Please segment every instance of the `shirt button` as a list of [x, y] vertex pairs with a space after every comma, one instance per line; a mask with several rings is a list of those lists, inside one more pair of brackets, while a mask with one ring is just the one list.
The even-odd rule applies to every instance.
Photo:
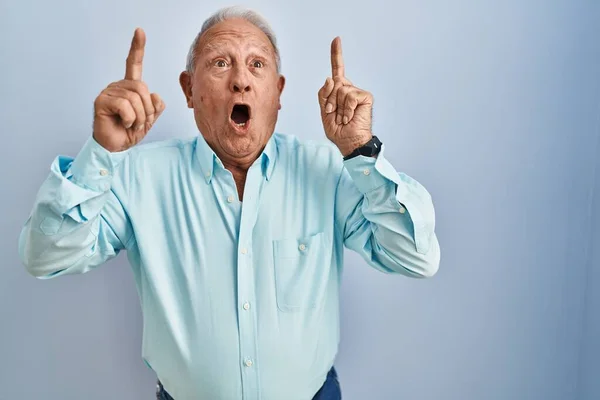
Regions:
[[230, 196], [228, 196], [227, 200], [230, 204], [231, 203], [234, 201], [234, 198], [231, 194]]
[[245, 361], [245, 366], [247, 367], [251, 367], [253, 364], [252, 360], [249, 359]]
[[211, 175], [211, 172], [210, 171], [206, 173], [205, 175], [208, 179]]
[[403, 214], [407, 211], [406, 210], [404, 207], [400, 207], [399, 212]]
[[100, 171], [100, 175], [103, 176], [104, 176], [108, 175], [108, 171], [105, 169], [101, 169]]
[[306, 245], [304, 244], [300, 244], [299, 246], [299, 250], [303, 251], [306, 250]]
[[365, 169], [363, 172], [363, 174], [368, 176], [369, 174], [370, 176], [370, 171], [369, 169]]
[[242, 254], [247, 254], [247, 252], [248, 252], [246, 248], [242, 248], [241, 251]]
[[250, 305], [247, 301], [243, 306], [244, 310], [249, 310], [250, 306]]

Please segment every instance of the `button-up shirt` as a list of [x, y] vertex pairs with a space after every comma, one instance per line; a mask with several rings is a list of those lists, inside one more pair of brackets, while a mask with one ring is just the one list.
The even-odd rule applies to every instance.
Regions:
[[414, 179], [395, 170], [385, 156], [385, 144], [377, 157], [359, 156], [345, 161], [332, 143], [303, 141], [293, 136], [275, 133], [247, 172], [242, 202], [231, 174], [201, 136], [165, 140], [139, 145], [124, 152], [110, 153], [90, 137], [76, 157], [59, 156], [52, 162], [50, 174], [41, 186], [19, 240], [19, 254], [29, 273], [41, 279], [88, 272], [125, 250], [133, 272], [143, 315], [143, 358], [175, 400], [308, 400], [319, 390], [336, 358], [339, 336], [339, 299], [344, 247], [359, 253], [368, 265], [383, 272], [420, 278], [434, 275], [439, 267], [440, 251], [434, 228], [434, 210], [429, 192]]

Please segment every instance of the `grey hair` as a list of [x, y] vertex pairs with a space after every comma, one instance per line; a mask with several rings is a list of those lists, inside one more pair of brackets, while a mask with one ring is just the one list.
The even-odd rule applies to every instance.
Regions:
[[275, 34], [265, 18], [255, 11], [239, 6], [231, 6], [220, 9], [207, 19], [203, 24], [200, 31], [195, 38], [190, 47], [187, 57], [186, 70], [189, 74], [193, 73], [195, 67], [197, 52], [197, 47], [201, 37], [206, 31], [215, 25], [225, 20], [239, 18], [244, 19], [258, 28], [267, 36], [273, 47], [275, 55], [277, 70], [278, 74], [281, 70], [281, 62], [280, 55]]

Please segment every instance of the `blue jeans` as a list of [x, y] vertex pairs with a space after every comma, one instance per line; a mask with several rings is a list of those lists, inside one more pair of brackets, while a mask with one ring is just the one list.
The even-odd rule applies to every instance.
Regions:
[[[312, 400], [341, 400], [341, 390], [336, 370], [333, 366], [329, 372], [328, 372], [326, 380], [323, 385], [315, 395]], [[159, 380], [157, 383], [157, 400], [174, 400], [165, 390]]]

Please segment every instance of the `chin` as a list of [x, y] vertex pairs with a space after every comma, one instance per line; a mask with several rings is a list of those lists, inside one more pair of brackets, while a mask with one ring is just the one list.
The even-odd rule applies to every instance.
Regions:
[[229, 132], [221, 143], [224, 150], [229, 154], [233, 156], [237, 156], [242, 157], [249, 155], [256, 151], [260, 146], [259, 140], [253, 135], [249, 132], [245, 135], [241, 135], [235, 132]]

